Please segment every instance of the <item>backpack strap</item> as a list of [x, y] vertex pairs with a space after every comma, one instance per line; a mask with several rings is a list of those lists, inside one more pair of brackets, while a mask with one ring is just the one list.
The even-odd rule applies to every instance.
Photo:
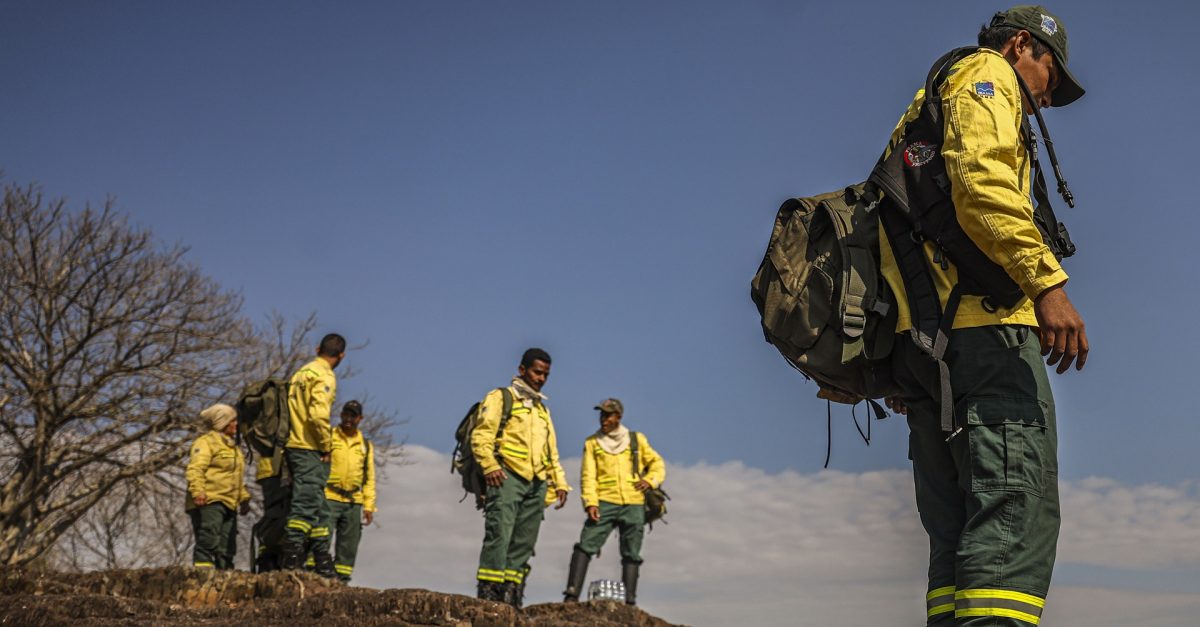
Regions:
[[362, 474], [362, 485], [360, 485], [359, 490], [363, 489], [368, 479], [368, 471], [370, 462], [372, 446], [370, 441], [364, 437], [363, 440], [364, 449], [364, 454]]
[[501, 441], [505, 427], [511, 417], [514, 400], [512, 392], [508, 387], [499, 388], [502, 394], [502, 415], [498, 426], [494, 443], [495, 455], [496, 459], [502, 459], [501, 450]]
[[633, 472], [636, 478], [640, 478], [641, 474], [641, 470], [639, 462], [639, 456], [638, 433], [631, 430], [630, 435], [631, 461], [633, 465]]

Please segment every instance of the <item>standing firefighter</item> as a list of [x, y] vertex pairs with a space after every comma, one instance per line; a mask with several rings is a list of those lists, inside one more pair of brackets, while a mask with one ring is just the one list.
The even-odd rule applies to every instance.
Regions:
[[482, 470], [487, 488], [485, 498], [485, 533], [477, 572], [478, 598], [507, 602], [519, 608], [522, 604], [525, 585], [547, 498], [548, 483], [554, 486], [558, 509], [565, 504], [569, 488], [559, 458], [554, 427], [541, 390], [550, 373], [551, 358], [544, 350], [533, 347], [524, 353], [518, 371], [507, 390], [513, 400], [510, 413], [501, 429], [505, 403], [503, 389], [492, 390], [481, 403], [478, 422], [470, 434], [472, 451]]
[[244, 479], [245, 460], [233, 437], [237, 429], [236, 410], [229, 405], [215, 404], [202, 411], [199, 417], [212, 429], [196, 439], [191, 448], [186, 473], [188, 488], [187, 509], [190, 516], [194, 534], [193, 566], [197, 568], [232, 569], [236, 548], [238, 509], [243, 514], [248, 513], [249, 495]]
[[363, 416], [362, 404], [353, 399], [342, 406], [340, 426], [333, 431], [333, 444], [329, 477], [325, 492], [331, 518], [323, 525], [336, 533], [334, 568], [340, 581], [350, 582], [363, 526], [372, 524], [376, 507], [376, 492], [374, 450], [371, 443], [358, 428]]
[[333, 439], [330, 418], [336, 395], [336, 380], [334, 370], [344, 357], [346, 342], [341, 335], [328, 334], [321, 341], [315, 359], [304, 366], [291, 377], [288, 392], [288, 405], [290, 417], [290, 433], [286, 444], [285, 459], [292, 477], [291, 495], [281, 567], [289, 570], [301, 568], [308, 552], [312, 552], [317, 574], [333, 578], [336, 574], [330, 551], [330, 530], [323, 522], [329, 520], [329, 507], [325, 497], [325, 489], [329, 476]]
[[618, 530], [622, 563], [622, 574], [627, 604], [635, 605], [645, 523], [645, 491], [660, 487], [666, 475], [664, 459], [650, 446], [644, 434], [629, 431], [622, 423], [623, 405], [618, 399], [609, 398], [595, 407], [600, 413], [600, 430], [586, 439], [582, 456], [581, 489], [584, 507], [587, 515], [579, 541], [575, 546], [571, 559], [564, 601], [578, 601], [585, 579], [590, 558], [598, 554], [615, 526]]
[[[1039, 624], [1051, 577], [1060, 522], [1055, 408], [1042, 356], [1061, 373], [1084, 366], [1089, 348], [1083, 321], [1065, 294], [1066, 275], [1036, 224], [1030, 184], [1031, 150], [1022, 123], [1036, 108], [1067, 105], [1084, 94], [1068, 67], [1067, 35], [1062, 21], [1040, 6], [1019, 6], [997, 14], [979, 33], [979, 48], [953, 63], [937, 83], [944, 136], [940, 147], [945, 185], [961, 228], [981, 253], [1021, 289], [1009, 309], [959, 289], [976, 276], [942, 256], [932, 241], [924, 241], [915, 258], [923, 256], [942, 302], [959, 303], [956, 316], [947, 304], [953, 327], [942, 366], [904, 337], [896, 338], [892, 364], [900, 394], [888, 400], [894, 409], [908, 415], [918, 511], [930, 539], [927, 605], [927, 625], [1015, 626]], [[881, 238], [882, 271], [900, 306], [897, 332], [906, 333], [915, 326], [901, 266], [914, 258], [896, 253], [896, 240]], [[924, 151], [930, 144], [906, 138], [905, 168], [915, 168], [932, 162], [938, 154]], [[893, 134], [891, 146], [896, 146], [923, 109], [927, 95], [922, 90]], [[1045, 196], [1039, 170], [1033, 194]], [[948, 382], [952, 400], [942, 400]], [[1018, 76], [1029, 89], [1024, 99]]]

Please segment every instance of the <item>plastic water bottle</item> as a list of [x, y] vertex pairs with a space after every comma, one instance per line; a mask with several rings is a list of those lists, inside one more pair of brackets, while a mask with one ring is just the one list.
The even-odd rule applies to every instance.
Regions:
[[590, 583], [588, 594], [588, 600], [607, 600], [624, 602], [625, 598], [625, 588], [623, 582], [611, 580], [597, 580]]

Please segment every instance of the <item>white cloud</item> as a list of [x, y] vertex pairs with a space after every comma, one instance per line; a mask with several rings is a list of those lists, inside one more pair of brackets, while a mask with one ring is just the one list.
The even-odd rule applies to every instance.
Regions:
[[[673, 622], [697, 625], [916, 625], [922, 622], [927, 542], [914, 511], [910, 473], [900, 470], [858, 474], [830, 471], [805, 476], [794, 472], [770, 474], [740, 463], [702, 464], [670, 466], [666, 486], [672, 497], [668, 525], [656, 525], [646, 538], [640, 601], [644, 609]], [[1200, 597], [1182, 592], [1188, 584], [1163, 591], [1135, 583], [1169, 571], [1191, 578], [1192, 589], [1200, 588], [1200, 497], [1193, 486], [1125, 486], [1106, 478], [1063, 483], [1064, 525], [1058, 559], [1060, 576], [1051, 590], [1045, 624], [1114, 627], [1133, 624], [1163, 627], [1194, 625], [1200, 612]], [[483, 521], [471, 504], [456, 502], [462, 494], [445, 454], [412, 445], [409, 466], [392, 469], [380, 492], [379, 527], [365, 531], [355, 583], [376, 588], [418, 587], [472, 595]], [[560, 600], [572, 545], [577, 541], [583, 515], [575, 494], [564, 510], [547, 510], [528, 590], [530, 604]], [[589, 580], [620, 577], [616, 537], [589, 569]], [[1113, 569], [1103, 587], [1061, 575], [1087, 567]], [[578, 477], [578, 460], [566, 460], [569, 476]], [[1138, 576], [1124, 580], [1121, 574], [1135, 571]]]

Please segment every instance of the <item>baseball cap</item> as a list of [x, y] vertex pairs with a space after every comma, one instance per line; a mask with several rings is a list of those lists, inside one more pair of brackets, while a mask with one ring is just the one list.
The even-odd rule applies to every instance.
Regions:
[[605, 413], [615, 413], [623, 415], [623, 404], [617, 398], [608, 398], [598, 404], [598, 405], [593, 408]]
[[1068, 68], [1068, 40], [1065, 28], [1061, 20], [1040, 5], [1018, 5], [1007, 10], [996, 13], [991, 20], [990, 26], [1008, 26], [1025, 30], [1049, 47], [1054, 56], [1059, 74], [1059, 84], [1052, 94], [1051, 106], [1056, 107], [1064, 106], [1073, 102], [1084, 95], [1085, 91]]
[[344, 403], [342, 410], [343, 413], [348, 413], [354, 416], [362, 416], [363, 410], [361, 403], [355, 399]]

